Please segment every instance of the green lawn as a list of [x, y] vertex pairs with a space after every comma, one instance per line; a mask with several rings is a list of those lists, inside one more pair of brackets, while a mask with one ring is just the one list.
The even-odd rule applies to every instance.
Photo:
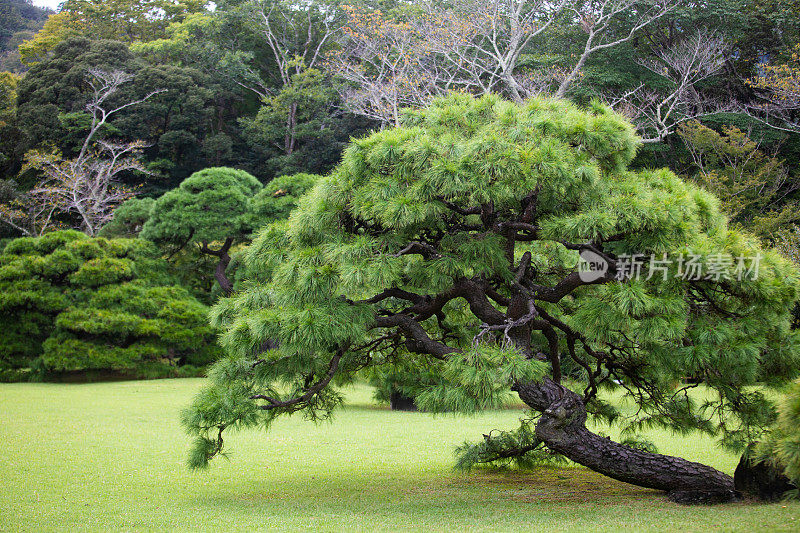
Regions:
[[[476, 417], [433, 417], [427, 414], [392, 412], [372, 404], [368, 388], [360, 387], [348, 392], [348, 406], [339, 412], [332, 423], [316, 426], [297, 417], [278, 422], [269, 433], [249, 432], [229, 436], [231, 461], [217, 460], [208, 472], [188, 473], [183, 464], [188, 441], [177, 424], [179, 410], [188, 402], [203, 380], [165, 380], [95, 384], [0, 384], [0, 531], [149, 530], [331, 530], [662, 531], [800, 531], [800, 503], [770, 504], [739, 503], [710, 507], [683, 507], [668, 502], [662, 494], [615, 482], [576, 467], [520, 473], [483, 470], [465, 475], [453, 472], [452, 446], [494, 428], [513, 428], [520, 410], [489, 412]], [[721, 453], [710, 440], [686, 440], [657, 433], [651, 436], [661, 451], [705, 462], [732, 473], [737, 458]]]

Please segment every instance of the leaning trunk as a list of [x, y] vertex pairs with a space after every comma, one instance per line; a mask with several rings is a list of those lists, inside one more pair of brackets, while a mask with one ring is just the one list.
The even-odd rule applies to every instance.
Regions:
[[215, 271], [215, 278], [219, 284], [224, 294], [229, 297], [233, 290], [233, 286], [225, 273], [230, 262], [230, 256], [226, 253], [221, 255]]
[[591, 432], [585, 426], [587, 415], [582, 399], [575, 393], [548, 378], [539, 382], [516, 383], [515, 388], [523, 402], [542, 414], [536, 426], [536, 436], [552, 450], [575, 462], [614, 479], [640, 486], [666, 491], [671, 499], [684, 503], [710, 503], [732, 500], [735, 495], [732, 477], [710, 467], [683, 459], [644, 451], [625, 446]]
[[219, 261], [216, 267], [214, 275], [216, 280], [219, 284], [224, 294], [227, 296], [231, 294], [233, 290], [233, 286], [226, 274], [227, 267], [229, 266], [231, 259], [229, 251], [233, 243], [233, 237], [228, 237], [220, 248], [215, 250], [209, 247], [207, 242], [202, 243], [201, 252], [217, 257]]

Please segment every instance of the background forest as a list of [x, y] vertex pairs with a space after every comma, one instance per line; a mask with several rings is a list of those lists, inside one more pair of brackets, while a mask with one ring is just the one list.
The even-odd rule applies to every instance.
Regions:
[[[201, 0], [67, 0], [54, 12], [35, 7], [27, 0], [0, 0], [0, 234], [5, 250], [0, 256], [0, 319], [12, 333], [0, 361], [5, 380], [91, 371], [153, 376], [192, 373], [214, 355], [174, 334], [168, 339], [148, 328], [164, 309], [133, 308], [111, 293], [122, 291], [159, 291], [187, 313], [179, 323], [193, 331], [208, 305], [234, 290], [245, 276], [244, 250], [262, 225], [287, 217], [299, 197], [339, 162], [350, 139], [399, 124], [402, 107], [421, 107], [450, 92], [497, 93], [516, 103], [540, 94], [565, 97], [583, 106], [600, 99], [632, 120], [644, 142], [631, 166], [635, 169], [665, 166], [718, 195], [733, 223], [797, 259], [800, 134], [800, 2], [759, 0], [561, 0], [555, 3], [502, 0], [295, 2], [273, 0], [205, 2]], [[59, 338], [96, 347], [71, 362]], [[122, 324], [131, 331], [121, 336], [113, 334]], [[110, 296], [98, 302], [97, 286]]]

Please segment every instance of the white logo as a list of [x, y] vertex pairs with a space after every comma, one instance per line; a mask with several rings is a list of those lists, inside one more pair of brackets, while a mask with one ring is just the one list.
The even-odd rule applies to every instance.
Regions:
[[609, 268], [607, 261], [600, 255], [588, 249], [584, 249], [580, 251], [580, 259], [578, 267], [579, 277], [584, 283], [590, 283], [596, 281], [605, 276]]

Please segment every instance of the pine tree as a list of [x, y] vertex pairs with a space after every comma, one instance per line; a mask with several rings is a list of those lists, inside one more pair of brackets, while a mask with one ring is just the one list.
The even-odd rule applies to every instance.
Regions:
[[6, 380], [28, 377], [27, 369], [32, 368], [46, 375], [76, 372], [112, 371], [129, 376], [156, 377], [185, 373], [190, 365], [195, 368], [203, 367], [217, 358], [220, 350], [214, 339], [215, 331], [207, 323], [208, 308], [196, 300], [184, 288], [173, 285], [166, 271], [166, 263], [160, 258], [154, 245], [143, 240], [90, 238], [79, 231], [56, 231], [37, 238], [24, 237], [11, 241], [0, 255], [0, 324], [4, 332], [0, 342], [0, 370]]
[[[140, 237], [157, 243], [172, 259], [193, 244], [201, 254], [217, 259], [214, 276], [224, 294], [230, 294], [235, 286], [227, 272], [229, 266], [238, 262], [232, 248], [249, 243], [254, 230], [276, 220], [285, 219], [296, 206], [299, 198], [316, 183], [319, 176], [303, 173], [277, 177], [264, 186], [254, 177], [245, 171], [223, 167], [215, 167], [196, 172], [176, 188], [157, 199], [149, 209], [141, 228]], [[113, 220], [106, 227], [110, 233], [121, 232], [140, 221], [147, 199], [126, 202], [118, 209]]]
[[[225, 272], [231, 260], [229, 253], [233, 245], [241, 241], [253, 231], [250, 202], [263, 186], [255, 177], [244, 171], [225, 167], [215, 167], [196, 172], [186, 179], [176, 188], [166, 193], [156, 200], [141, 231], [141, 237], [171, 250], [171, 256], [191, 244], [198, 244], [201, 253], [215, 256], [218, 260], [214, 276], [225, 294], [231, 293], [232, 285]], [[215, 242], [220, 244], [214, 247]]]
[[[425, 369], [430, 377], [411, 393], [425, 410], [470, 412], [500, 406], [514, 393], [535, 412], [532, 434], [546, 449], [618, 480], [669, 492], [675, 500], [723, 501], [733, 496], [732, 478], [710, 467], [606, 439], [586, 428], [587, 418], [620, 423], [629, 431], [655, 426], [716, 435], [726, 447], [741, 450], [773, 422], [776, 413], [761, 389], [793, 379], [799, 362], [796, 337], [790, 330], [790, 310], [798, 296], [798, 271], [791, 263], [750, 236], [731, 230], [716, 198], [666, 170], [630, 171], [628, 167], [640, 144], [629, 122], [597, 102], [585, 110], [561, 100], [533, 99], [521, 107], [491, 96], [451, 95], [420, 111], [406, 111], [401, 125], [352, 142], [339, 167], [302, 199], [288, 221], [267, 226], [248, 249], [246, 261], [253, 275], [247, 289], [220, 301], [211, 313], [228, 355], [210, 372], [210, 384], [184, 413], [183, 424], [197, 439], [189, 464], [200, 468], [223, 449], [224, 430], [268, 424], [277, 417], [299, 411], [312, 420], [329, 417], [342, 398], [330, 384], [345, 382], [361, 369], [406, 363]], [[673, 260], [652, 276], [637, 276], [631, 268], [633, 253], [648, 257], [758, 258], [758, 269], [734, 275], [739, 263], [718, 275], [687, 276], [687, 261]], [[616, 389], [640, 407], [633, 417], [623, 417], [600, 393]], [[579, 252], [606, 266], [589, 277], [578, 270]], [[700, 381], [708, 390], [707, 401], [697, 401], [691, 391]], [[561, 381], [566, 371], [583, 385], [571, 388]], [[278, 348], [262, 350], [268, 340]]]

